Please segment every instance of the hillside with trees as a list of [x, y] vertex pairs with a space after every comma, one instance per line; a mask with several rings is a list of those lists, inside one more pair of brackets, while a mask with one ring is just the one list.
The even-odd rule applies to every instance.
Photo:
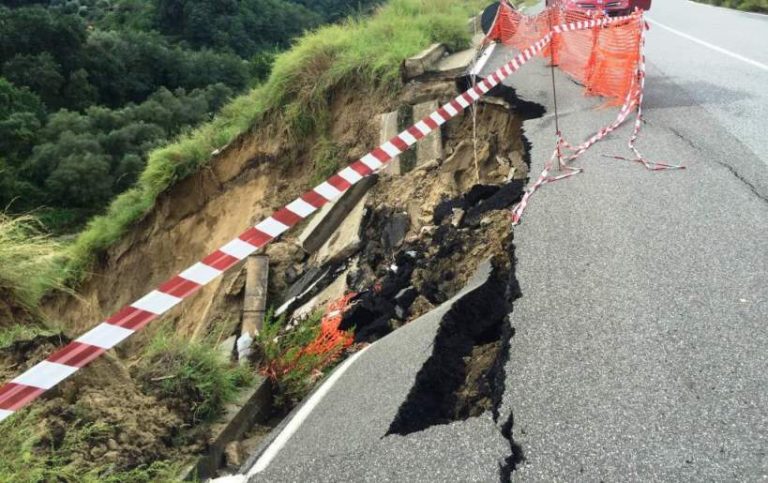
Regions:
[[60, 232], [77, 230], [88, 217], [103, 211], [111, 199], [132, 185], [144, 168], [148, 152], [198, 124], [211, 119], [227, 100], [264, 79], [269, 73], [274, 55], [289, 46], [292, 39], [304, 31], [370, 7], [375, 1], [330, 0], [318, 2], [283, 0], [49, 0], [7, 0], [0, 2], [0, 206], [9, 213], [35, 212], [49, 229]]

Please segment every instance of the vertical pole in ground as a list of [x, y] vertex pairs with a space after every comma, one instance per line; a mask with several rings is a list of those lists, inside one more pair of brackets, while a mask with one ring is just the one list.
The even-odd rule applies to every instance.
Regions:
[[555, 54], [556, 44], [555, 40], [557, 35], [553, 29], [554, 26], [552, 17], [555, 11], [555, 7], [550, 7], [548, 11], [549, 33], [553, 36], [549, 46], [550, 54], [550, 64], [554, 111], [557, 142], [556, 153], [557, 151], [557, 166], [555, 169], [559, 172], [562, 166], [561, 139], [561, 132], [559, 126], [559, 121], [555, 75], [554, 69], [555, 67]]
[[246, 277], [244, 301], [243, 306], [241, 335], [237, 342], [238, 358], [242, 364], [246, 362], [251, 352], [251, 345], [255, 336], [259, 334], [263, 327], [266, 309], [269, 266], [269, 258], [264, 254], [248, 256], [246, 263]]

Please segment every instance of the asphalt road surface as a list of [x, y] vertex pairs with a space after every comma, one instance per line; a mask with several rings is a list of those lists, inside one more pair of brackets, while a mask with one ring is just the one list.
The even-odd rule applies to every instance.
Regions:
[[[597, 145], [578, 161], [587, 171], [571, 179], [546, 186], [535, 195], [515, 235], [518, 261], [517, 275], [523, 293], [509, 318], [515, 330], [506, 367], [505, 390], [498, 422], [487, 415], [402, 436], [383, 436], [429, 354], [440, 314], [432, 314], [388, 336], [342, 368], [291, 424], [281, 426], [244, 469], [253, 481], [499, 481], [501, 468], [512, 451], [499, 426], [512, 420], [512, 436], [523, 455], [511, 477], [516, 481], [723, 480], [755, 481], [768, 479], [768, 165], [764, 141], [768, 104], [768, 17], [733, 12], [680, 0], [654, 1], [648, 43], [647, 120], [637, 145], [648, 159], [686, 164], [685, 171], [649, 172], [638, 164], [606, 158], [603, 154], [626, 155], [631, 122]], [[555, 144], [549, 69], [538, 60], [508, 80], [521, 98], [543, 104], [548, 113], [523, 125], [532, 148], [532, 176], [538, 175]], [[616, 111], [595, 108], [601, 100], [582, 97], [580, 87], [557, 72], [561, 128], [570, 141], [580, 141], [611, 120]], [[503, 63], [513, 52], [499, 48], [485, 72]]]

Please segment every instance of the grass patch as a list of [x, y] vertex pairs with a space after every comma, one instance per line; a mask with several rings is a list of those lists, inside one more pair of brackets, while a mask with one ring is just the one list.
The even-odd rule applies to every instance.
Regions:
[[70, 428], [64, 432], [60, 441], [51, 442], [45, 427], [41, 425], [42, 413], [41, 408], [32, 408], [21, 412], [3, 422], [3, 443], [0, 447], [0, 481], [29, 482], [55, 481], [60, 482], [75, 482], [146, 483], [158, 481], [175, 481], [180, 471], [180, 465], [164, 462], [156, 462], [128, 470], [117, 470], [108, 466], [97, 468], [88, 467], [76, 456], [90, 449], [95, 441], [106, 436], [110, 429], [99, 423], [87, 423]]
[[58, 334], [58, 332], [42, 326], [23, 324], [14, 324], [7, 328], [0, 329], [0, 350], [9, 347], [18, 341], [25, 340], [32, 340], [39, 336], [52, 336]]
[[153, 337], [137, 370], [136, 377], [146, 392], [152, 394], [181, 416], [188, 423], [195, 424], [212, 420], [221, 414], [225, 405], [235, 399], [241, 387], [248, 385], [252, 380], [252, 375], [248, 368], [231, 364], [223, 358], [213, 346], [204, 342], [190, 342], [165, 330], [159, 332]]
[[[269, 115], [279, 116], [285, 119], [294, 136], [305, 136], [325, 126], [327, 121], [329, 96], [337, 87], [366, 86], [384, 95], [394, 93], [400, 88], [399, 65], [402, 60], [418, 52], [433, 42], [443, 42], [454, 48], [466, 47], [470, 39], [466, 26], [467, 18], [484, 4], [475, 0], [452, 2], [445, 0], [393, 0], [366, 19], [351, 18], [340, 24], [323, 27], [302, 37], [290, 50], [277, 56], [269, 79], [248, 93], [233, 100], [210, 122], [182, 136], [175, 142], [150, 153], [147, 166], [134, 187], [117, 197], [104, 215], [93, 218], [67, 251], [70, 281], [76, 283], [84, 279], [96, 255], [117, 241], [134, 223], [151, 210], [158, 195], [208, 162], [213, 151], [225, 145]], [[331, 169], [326, 162], [321, 169]]]
[[262, 358], [260, 365], [262, 372], [272, 379], [275, 389], [275, 407], [287, 411], [297, 405], [311, 390], [314, 385], [332, 366], [325, 367], [321, 372], [315, 369], [322, 363], [321, 356], [302, 353], [302, 349], [314, 340], [320, 332], [320, 324], [324, 310], [318, 310], [289, 329], [285, 328], [284, 317], [274, 318], [271, 312], [266, 315], [263, 329], [255, 341], [261, 350]]
[[28, 215], [12, 218], [0, 213], [0, 293], [10, 293], [16, 303], [28, 310], [33, 310], [44, 293], [52, 288], [60, 288], [66, 278], [59, 256], [59, 245], [49, 237], [43, 234], [42, 227], [34, 217]]
[[768, 13], [768, 0], [694, 0], [696, 1], [707, 4], [747, 11], [763, 13]]

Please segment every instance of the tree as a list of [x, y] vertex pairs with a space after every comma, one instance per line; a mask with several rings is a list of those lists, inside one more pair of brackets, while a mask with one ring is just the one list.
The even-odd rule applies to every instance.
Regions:
[[49, 106], [58, 107], [61, 102], [60, 91], [64, 83], [64, 78], [61, 72], [61, 67], [55, 60], [51, 54], [45, 52], [38, 54], [19, 54], [8, 60], [3, 66], [2, 72], [4, 77], [16, 85], [25, 86], [35, 93]]

